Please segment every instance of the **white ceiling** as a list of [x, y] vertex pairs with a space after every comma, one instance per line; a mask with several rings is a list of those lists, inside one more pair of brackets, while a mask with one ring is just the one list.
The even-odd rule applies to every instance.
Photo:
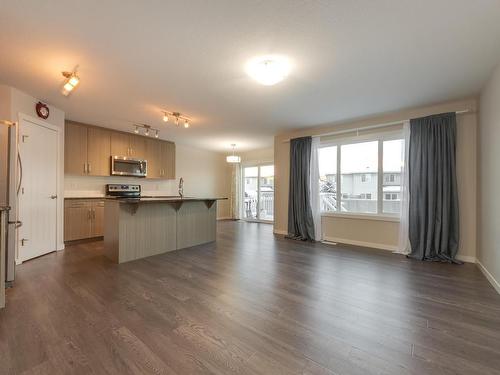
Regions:
[[[283, 130], [322, 124], [477, 94], [500, 57], [500, 1], [496, 0], [316, 0], [206, 0], [172, 1], [94, 0], [78, 1], [56, 0], [0, 0], [0, 82], [14, 86], [64, 110], [70, 119], [131, 131], [130, 121], [145, 122], [162, 129], [162, 138], [215, 150], [227, 150], [231, 143], [237, 143], [240, 150], [266, 147], [272, 144], [273, 135]], [[260, 86], [245, 75], [244, 65], [248, 59], [261, 54], [286, 54], [292, 60], [294, 67], [288, 79], [273, 87]], [[69, 70], [78, 64], [82, 83], [69, 98], [60, 96], [61, 70]], [[192, 127], [187, 130], [162, 123], [161, 108], [184, 113], [193, 118]]]

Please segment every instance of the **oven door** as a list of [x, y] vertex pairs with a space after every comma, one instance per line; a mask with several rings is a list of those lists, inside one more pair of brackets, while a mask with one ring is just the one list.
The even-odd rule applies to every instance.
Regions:
[[145, 160], [129, 158], [130, 157], [115, 156], [111, 156], [111, 175], [123, 176], [146, 177], [147, 175], [147, 161]]

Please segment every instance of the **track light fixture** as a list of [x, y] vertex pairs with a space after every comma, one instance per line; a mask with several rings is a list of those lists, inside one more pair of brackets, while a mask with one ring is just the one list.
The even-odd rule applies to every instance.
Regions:
[[65, 79], [61, 92], [64, 96], [68, 96], [75, 88], [79, 83], [80, 81], [79, 75], [78, 77], [77, 72], [77, 67], [75, 67], [75, 69], [71, 72], [62, 72], [62, 74], [65, 78]]
[[142, 128], [143, 134], [146, 136], [150, 136], [153, 132], [155, 138], [159, 138], [159, 129], [154, 128], [149, 125], [145, 124], [134, 124], [134, 133], [139, 134]]
[[183, 123], [184, 128], [189, 128], [191, 120], [187, 117], [183, 115], [179, 112], [162, 111], [163, 116], [162, 118], [163, 122], [168, 122], [170, 118], [174, 118], [174, 125], [179, 126], [181, 120]]

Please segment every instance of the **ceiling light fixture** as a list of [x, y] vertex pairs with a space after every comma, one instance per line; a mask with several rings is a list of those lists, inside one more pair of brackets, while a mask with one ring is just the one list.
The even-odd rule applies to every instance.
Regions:
[[240, 163], [241, 161], [241, 157], [236, 155], [235, 154], [235, 150], [236, 144], [231, 144], [232, 150], [232, 155], [230, 155], [226, 156], [226, 159], [227, 163]]
[[284, 56], [278, 55], [268, 55], [254, 58], [247, 63], [245, 69], [247, 74], [255, 80], [263, 85], [270, 86], [278, 83], [288, 76], [291, 69], [291, 65], [289, 59]]
[[174, 125], [179, 126], [181, 120], [182, 120], [184, 124], [184, 128], [189, 128], [190, 126], [191, 119], [186, 116], [183, 115], [179, 112], [173, 112], [162, 110], [163, 116], [162, 118], [164, 122], [168, 122], [171, 116], [174, 120]]
[[159, 129], [154, 128], [147, 124], [134, 124], [133, 126], [135, 127], [134, 132], [134, 133], [139, 134], [141, 128], [142, 130], [143, 128], [143, 134], [146, 136], [150, 136], [152, 132], [154, 132], [154, 136], [155, 138], [159, 138]]
[[66, 78], [62, 87], [61, 92], [64, 96], [68, 96], [75, 88], [79, 83], [80, 79], [76, 72], [77, 67], [75, 67], [75, 69], [71, 72], [62, 72], [62, 75]]

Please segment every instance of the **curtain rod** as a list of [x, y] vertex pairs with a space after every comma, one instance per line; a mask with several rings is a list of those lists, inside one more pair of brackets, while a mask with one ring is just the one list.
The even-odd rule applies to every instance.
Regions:
[[[338, 131], [324, 133], [316, 134], [310, 136], [317, 137], [335, 135], [356, 132], [379, 128], [388, 127], [388, 126], [400, 124], [406, 121], [409, 121], [409, 119], [404, 119], [406, 120], [401, 120], [389, 122], [381, 124], [374, 125], [356, 128], [347, 129]], [[463, 114], [471, 112], [470, 108], [465, 110], [455, 111], [455, 114], [460, 115], [458, 114]], [[289, 143], [292, 138], [281, 141], [284, 143]]]

